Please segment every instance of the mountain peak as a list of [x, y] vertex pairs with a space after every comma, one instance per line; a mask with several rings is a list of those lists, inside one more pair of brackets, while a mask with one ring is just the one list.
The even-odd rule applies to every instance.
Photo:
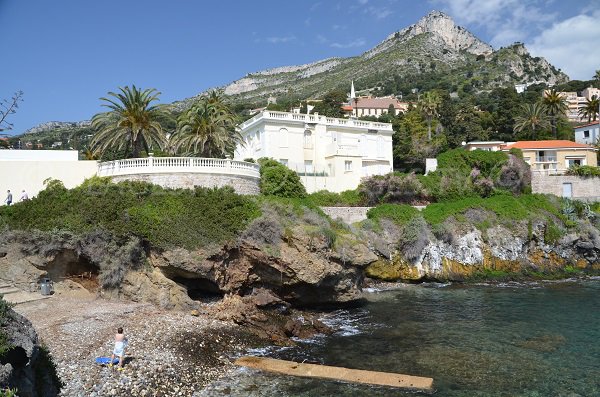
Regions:
[[479, 39], [463, 27], [457, 25], [449, 15], [439, 11], [433, 10], [425, 16], [421, 18], [418, 22], [390, 35], [382, 42], [377, 46], [365, 54], [369, 58], [389, 48], [399, 41], [405, 42], [418, 35], [423, 34], [430, 34], [441, 40], [443, 45], [449, 49], [455, 51], [466, 51], [475, 55], [488, 54], [493, 51], [492, 47]]

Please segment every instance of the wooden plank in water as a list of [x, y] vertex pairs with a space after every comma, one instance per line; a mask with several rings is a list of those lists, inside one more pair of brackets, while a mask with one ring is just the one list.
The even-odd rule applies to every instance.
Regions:
[[245, 356], [236, 360], [234, 364], [247, 367], [294, 376], [309, 377], [344, 381], [354, 383], [360, 383], [418, 390], [429, 392], [433, 392], [433, 378], [420, 377], [393, 373], [371, 371], [304, 363], [300, 363], [263, 357]]

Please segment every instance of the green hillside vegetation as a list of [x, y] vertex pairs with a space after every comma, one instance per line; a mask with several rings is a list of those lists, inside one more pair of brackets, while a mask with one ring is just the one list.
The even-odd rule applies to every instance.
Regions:
[[51, 181], [37, 198], [13, 206], [0, 208], [0, 225], [15, 230], [38, 230], [42, 231], [63, 230], [78, 234], [85, 234], [100, 230], [108, 232], [118, 240], [123, 242], [134, 236], [148, 242], [153, 248], [164, 249], [180, 246], [192, 249], [223, 243], [239, 234], [251, 220], [259, 216], [260, 211], [256, 203], [248, 197], [235, 194], [232, 188], [216, 189], [172, 190], [141, 182], [124, 182], [117, 184], [111, 183], [108, 178], [93, 177], [80, 186], [69, 191], [58, 181]]

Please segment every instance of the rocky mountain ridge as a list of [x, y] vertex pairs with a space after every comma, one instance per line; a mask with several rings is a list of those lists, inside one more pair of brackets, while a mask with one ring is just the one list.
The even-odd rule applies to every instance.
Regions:
[[384, 76], [397, 75], [408, 80], [410, 76], [436, 71], [455, 75], [458, 87], [466, 79], [477, 78], [482, 79], [481, 89], [536, 80], [546, 82], [551, 85], [568, 81], [568, 76], [557, 70], [543, 58], [532, 57], [521, 43], [494, 51], [490, 45], [482, 41], [463, 27], [456, 25], [451, 17], [439, 11], [433, 11], [416, 23], [392, 34], [376, 46], [357, 57], [343, 58], [331, 58], [304, 65], [281, 67], [249, 74], [222, 88], [237, 101], [261, 101], [270, 95], [280, 96], [292, 93], [300, 98], [317, 97], [331, 89], [349, 86], [351, 79], [365, 88], [384, 85]]
[[[237, 104], [264, 105], [269, 96], [293, 98], [297, 99], [316, 98], [333, 89], [348, 89], [353, 79], [358, 90], [387, 86], [390, 79], [411, 82], [424, 75], [430, 80], [445, 79], [440, 86], [450, 91], [469, 90], [482, 91], [494, 88], [533, 81], [541, 81], [551, 85], [567, 82], [570, 78], [542, 58], [531, 56], [523, 44], [519, 43], [495, 50], [463, 27], [457, 25], [450, 16], [438, 11], [432, 11], [416, 23], [391, 34], [375, 47], [358, 56], [346, 58], [335, 57], [301, 65], [293, 65], [273, 68], [251, 73], [220, 88]], [[51, 133], [89, 127], [90, 121], [74, 122], [59, 122], [53, 121], [36, 126], [26, 131], [23, 136], [46, 132]], [[173, 103], [175, 110], [182, 110], [203, 93], [196, 96]], [[385, 96], [399, 92], [384, 92]], [[414, 88], [421, 89], [416, 82]]]
[[39, 124], [25, 131], [22, 135], [28, 135], [40, 133], [45, 131], [69, 128], [76, 128], [87, 127], [91, 125], [91, 120], [83, 120], [85, 121], [71, 122], [51, 121]]

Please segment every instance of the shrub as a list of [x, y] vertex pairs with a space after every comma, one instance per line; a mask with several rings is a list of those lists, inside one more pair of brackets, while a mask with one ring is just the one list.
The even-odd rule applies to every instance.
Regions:
[[94, 178], [74, 189], [68, 190], [58, 187], [48, 187], [33, 199], [13, 206], [0, 208], [0, 219], [13, 230], [65, 230], [81, 235], [100, 230], [109, 233], [122, 243], [127, 241], [133, 236], [149, 243], [153, 247], [162, 249], [178, 246], [192, 249], [233, 239], [255, 218], [260, 215], [260, 210], [252, 198], [238, 195], [231, 188], [211, 189], [204, 188], [172, 190], [140, 182], [124, 182], [116, 184], [108, 182], [103, 178]]
[[411, 206], [394, 204], [383, 204], [370, 209], [367, 213], [367, 218], [374, 221], [378, 221], [384, 218], [389, 219], [399, 226], [403, 226], [409, 222], [415, 217], [420, 215], [420, 211]]
[[367, 204], [372, 205], [376, 205], [380, 203], [412, 203], [423, 200], [424, 196], [424, 190], [422, 185], [414, 173], [408, 174], [394, 173], [381, 176], [374, 176], [364, 179], [358, 188], [359, 193], [366, 199]]
[[521, 153], [521, 157], [511, 155], [508, 160], [501, 168], [500, 173], [496, 181], [496, 185], [515, 194], [529, 193], [531, 190], [531, 168], [523, 159]]
[[306, 196], [306, 191], [297, 173], [287, 167], [272, 159], [267, 159], [263, 158], [258, 160], [260, 165], [260, 173], [261, 177], [260, 186], [261, 193], [264, 195], [270, 195], [289, 198], [302, 198]]
[[405, 259], [411, 262], [415, 261], [420, 257], [423, 250], [429, 243], [429, 234], [427, 224], [420, 214], [413, 217], [402, 227], [402, 236], [399, 242], [399, 248]]
[[10, 311], [13, 305], [10, 303], [4, 300], [2, 295], [0, 295], [0, 360], [4, 355], [11, 347], [9, 342], [7, 336], [2, 329], [3, 327], [7, 325], [10, 320]]
[[494, 176], [494, 172], [497, 172], [504, 163], [508, 161], [508, 156], [506, 153], [497, 151], [495, 152], [479, 150], [467, 151], [461, 148], [457, 148], [440, 154], [437, 158], [438, 162], [438, 169], [457, 169], [466, 174], [470, 173], [471, 169], [476, 168], [480, 170], [482, 174], [486, 177]]
[[573, 175], [587, 177], [600, 177], [600, 167], [586, 165], [582, 166], [574, 165], [567, 170], [566, 175]]
[[486, 199], [475, 197], [441, 203], [436, 203], [428, 205], [422, 212], [425, 219], [432, 225], [442, 223], [451, 216], [456, 217], [463, 214], [467, 210], [473, 208], [479, 208], [494, 212], [501, 219], [512, 220], [516, 221], [528, 219], [531, 215], [543, 212], [550, 213], [558, 216], [560, 213], [557, 207], [544, 195], [525, 195], [518, 197], [506, 194], [499, 194]]

